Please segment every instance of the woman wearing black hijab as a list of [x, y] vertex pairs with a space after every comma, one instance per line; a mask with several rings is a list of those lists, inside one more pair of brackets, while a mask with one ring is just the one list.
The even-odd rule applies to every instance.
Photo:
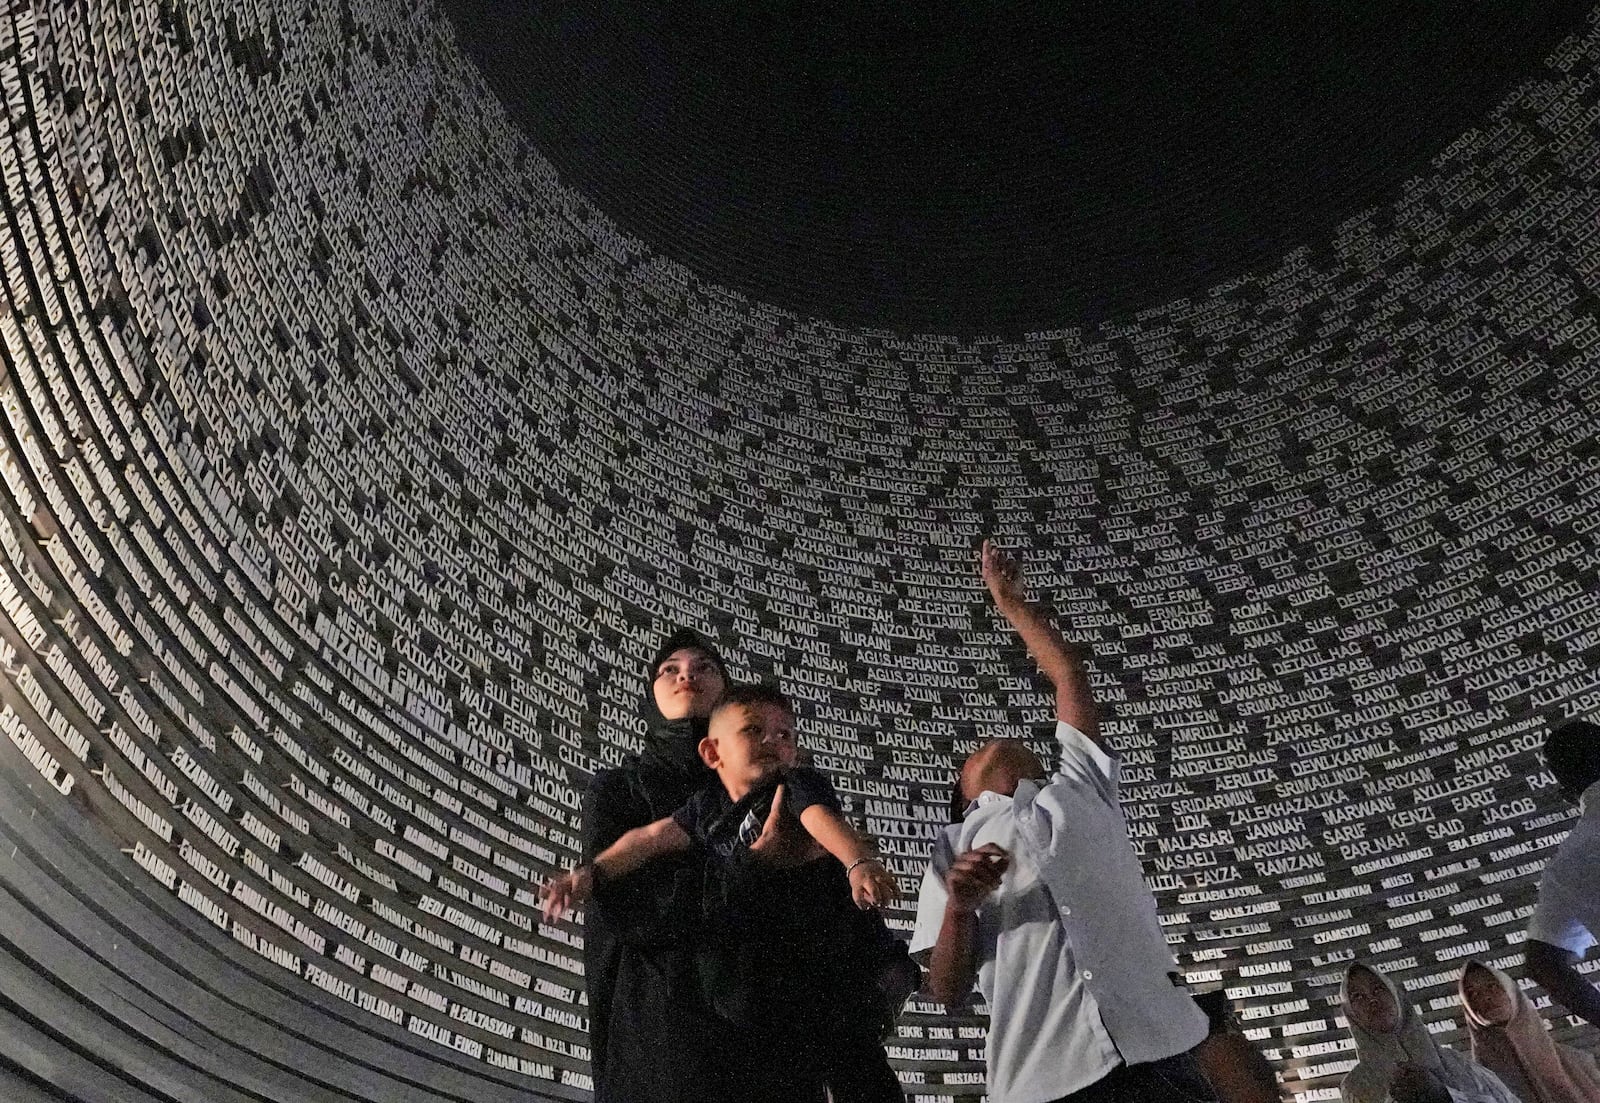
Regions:
[[[723, 1062], [717, 1052], [722, 1032], [703, 1005], [692, 950], [701, 927], [707, 865], [705, 855], [691, 853], [659, 860], [615, 883], [597, 885], [586, 912], [584, 959], [589, 1002], [591, 1057], [596, 1103], [701, 1103], [714, 1097]], [[699, 788], [716, 777], [699, 759], [698, 744], [706, 733], [710, 713], [729, 681], [724, 663], [709, 639], [683, 628], [665, 640], [653, 660], [643, 709], [647, 725], [644, 750], [618, 767], [596, 775], [583, 806], [582, 859], [586, 864], [625, 832], [674, 813]]]

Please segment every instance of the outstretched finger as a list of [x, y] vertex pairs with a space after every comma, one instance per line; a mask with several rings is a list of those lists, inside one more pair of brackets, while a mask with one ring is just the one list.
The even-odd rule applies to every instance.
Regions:
[[991, 539], [985, 538], [982, 548], [981, 557], [981, 564], [982, 572], [986, 578], [991, 578], [1000, 573], [1003, 566], [1003, 553]]

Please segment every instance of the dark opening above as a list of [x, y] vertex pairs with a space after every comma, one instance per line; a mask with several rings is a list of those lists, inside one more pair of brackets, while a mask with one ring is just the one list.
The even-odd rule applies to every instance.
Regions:
[[620, 227], [708, 279], [784, 307], [850, 324], [951, 333], [1010, 333], [1117, 318], [1272, 263], [1291, 248], [1316, 241], [1351, 213], [1392, 198], [1445, 146], [1477, 123], [1568, 34], [1584, 30], [1592, 1], [1295, 4], [1242, 2], [1204, 4], [795, 2], [622, 4], [600, 0], [442, 0], [465, 46], [539, 151]]

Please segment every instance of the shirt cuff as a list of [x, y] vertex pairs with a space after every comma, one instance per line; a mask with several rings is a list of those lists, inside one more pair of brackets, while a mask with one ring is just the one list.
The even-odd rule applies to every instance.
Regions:
[[1597, 944], [1592, 932], [1581, 921], [1571, 920], [1564, 922], [1553, 921], [1536, 912], [1528, 929], [1529, 938], [1561, 949], [1581, 957]]

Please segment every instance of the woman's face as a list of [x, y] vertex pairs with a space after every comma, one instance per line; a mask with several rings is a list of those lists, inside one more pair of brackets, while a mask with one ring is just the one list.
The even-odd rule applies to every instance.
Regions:
[[1494, 1025], [1502, 1025], [1510, 1021], [1514, 1012], [1512, 1000], [1499, 979], [1488, 969], [1476, 962], [1468, 965], [1463, 975], [1463, 989], [1466, 1002], [1479, 1017]]
[[716, 664], [701, 650], [686, 647], [668, 655], [658, 667], [652, 689], [656, 705], [663, 717], [669, 720], [708, 716], [725, 691], [726, 683]]
[[1384, 1034], [1394, 1032], [1399, 1026], [1399, 1008], [1387, 985], [1367, 968], [1355, 968], [1351, 973], [1346, 987], [1347, 999], [1346, 1014], [1350, 1021], [1369, 1032]]

